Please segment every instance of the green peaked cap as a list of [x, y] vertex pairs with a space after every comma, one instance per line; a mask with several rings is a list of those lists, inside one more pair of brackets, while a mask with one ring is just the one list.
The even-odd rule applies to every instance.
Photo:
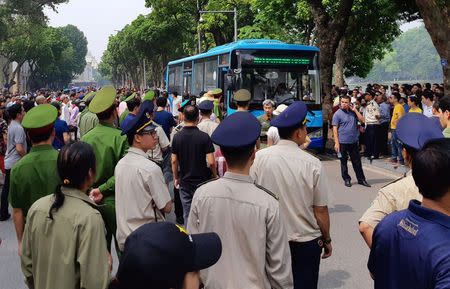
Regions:
[[125, 102], [127, 102], [133, 99], [136, 95], [136, 93], [132, 93], [130, 96], [125, 99]]
[[101, 113], [105, 111], [111, 107], [115, 101], [116, 95], [116, 91], [114, 87], [112, 86], [106, 86], [101, 89], [101, 90], [97, 92], [89, 105], [89, 111], [95, 114]]
[[222, 89], [218, 88], [215, 89], [210, 92], [214, 95], [217, 95], [222, 94], [223, 90], [222, 92]]
[[155, 95], [155, 92], [152, 90], [151, 90], [147, 92], [142, 100], [142, 102], [143, 102], [147, 100], [153, 100]]
[[58, 111], [53, 105], [49, 104], [42, 104], [30, 109], [24, 117], [22, 122], [22, 126], [26, 129], [37, 129], [46, 127], [54, 123], [58, 115]]

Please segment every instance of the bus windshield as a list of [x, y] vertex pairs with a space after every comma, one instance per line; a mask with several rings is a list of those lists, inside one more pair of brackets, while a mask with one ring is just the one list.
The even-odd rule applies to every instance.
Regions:
[[[283, 68], [277, 67], [245, 67], [237, 74], [236, 83], [236, 90], [242, 89], [246, 89], [250, 91], [252, 95], [250, 106], [250, 110], [263, 110], [263, 100], [270, 99], [275, 101], [276, 105], [284, 104], [288, 105], [296, 101], [301, 100], [310, 103], [320, 103], [320, 99], [318, 85], [318, 70], [311, 70], [303, 71], [295, 70], [290, 67]], [[230, 107], [234, 109], [234, 101], [230, 101]]]

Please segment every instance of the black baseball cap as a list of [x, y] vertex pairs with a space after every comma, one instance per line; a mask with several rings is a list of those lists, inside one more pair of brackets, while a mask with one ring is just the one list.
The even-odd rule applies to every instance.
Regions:
[[116, 281], [119, 288], [131, 288], [135, 289], [146, 288], [177, 288], [181, 286], [186, 273], [198, 271], [209, 267], [215, 264], [220, 258], [222, 251], [221, 241], [219, 237], [216, 233], [189, 234], [181, 227], [172, 223], [166, 222], [161, 222], [157, 223], [150, 223], [143, 225], [128, 236], [120, 262], [115, 282]]

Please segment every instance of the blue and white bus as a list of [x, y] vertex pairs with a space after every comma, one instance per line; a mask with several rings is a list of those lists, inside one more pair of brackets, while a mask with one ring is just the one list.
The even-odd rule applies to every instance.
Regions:
[[229, 115], [237, 109], [233, 100], [233, 90], [246, 89], [252, 93], [249, 110], [257, 117], [264, 113], [262, 104], [265, 99], [273, 99], [278, 105], [283, 103], [288, 105], [299, 100], [306, 102], [309, 110], [307, 117], [309, 121], [307, 125], [308, 135], [312, 141], [310, 148], [323, 148], [323, 127], [319, 70], [319, 51], [317, 47], [284, 43], [276, 40], [243, 40], [216, 47], [204, 53], [174, 61], [168, 63], [166, 79], [168, 92], [187, 93], [198, 96], [201, 91], [209, 91], [220, 87], [224, 92], [224, 111]]

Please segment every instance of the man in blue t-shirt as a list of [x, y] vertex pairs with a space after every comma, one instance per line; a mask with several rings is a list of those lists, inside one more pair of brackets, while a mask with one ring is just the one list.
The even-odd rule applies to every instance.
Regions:
[[153, 121], [160, 125], [163, 129], [168, 139], [170, 140], [170, 134], [172, 130], [173, 127], [177, 125], [174, 119], [172, 114], [164, 110], [167, 104], [167, 99], [163, 97], [159, 97], [156, 102], [158, 107], [156, 112], [154, 113], [154, 117]]
[[55, 127], [55, 137], [52, 143], [52, 147], [53, 146], [55, 150], [61, 150], [63, 146], [69, 142], [69, 128], [66, 122], [62, 120], [59, 118], [61, 114], [61, 107], [59, 103], [57, 102], [53, 102], [51, 103], [58, 111], [58, 118], [56, 119], [54, 127]]
[[412, 173], [415, 183], [423, 197], [422, 203], [416, 200], [411, 200], [408, 209], [389, 214], [375, 227], [372, 246], [367, 267], [375, 281], [375, 289], [417, 289], [432, 288], [437, 289], [450, 288], [450, 179], [448, 175], [450, 168], [450, 138], [439, 138], [428, 142], [416, 155], [412, 164]]
[[349, 156], [350, 158], [359, 184], [368, 187], [370, 187], [365, 178], [362, 168], [358, 145], [359, 133], [357, 126], [358, 119], [361, 123], [365, 123], [365, 119], [359, 112], [354, 105], [350, 103], [350, 97], [346, 95], [341, 97], [340, 104], [340, 108], [335, 113], [332, 120], [334, 138], [335, 142], [335, 150], [341, 163], [341, 174], [346, 186], [351, 188], [351, 178], [348, 173], [347, 161]]

